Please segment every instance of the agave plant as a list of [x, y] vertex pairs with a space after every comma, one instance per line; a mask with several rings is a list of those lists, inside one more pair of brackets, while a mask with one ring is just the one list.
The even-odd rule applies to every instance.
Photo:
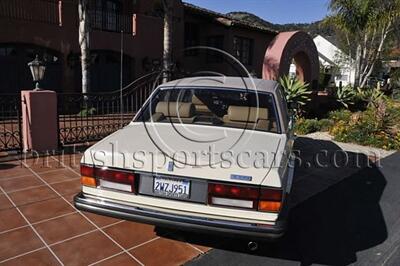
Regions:
[[377, 107], [379, 104], [385, 97], [384, 93], [380, 90], [379, 85], [378, 87], [371, 89], [366, 89], [358, 88], [357, 93], [357, 97], [363, 101], [365, 101], [366, 102], [368, 107], [372, 106]]
[[313, 92], [309, 89], [309, 84], [303, 82], [297, 79], [298, 78], [293, 79], [287, 76], [282, 76], [279, 80], [280, 85], [283, 87], [286, 99], [287, 102], [289, 106], [298, 105], [299, 107], [300, 108], [296, 108], [293, 110], [298, 116], [301, 112], [300, 107], [305, 105], [307, 105], [305, 104], [311, 100], [310, 94]]
[[355, 104], [354, 103], [354, 99], [356, 95], [356, 94], [352, 87], [350, 86], [347, 86], [343, 87], [338, 87], [335, 93], [335, 97], [337, 102], [344, 106], [344, 107], [348, 109], [349, 105]]

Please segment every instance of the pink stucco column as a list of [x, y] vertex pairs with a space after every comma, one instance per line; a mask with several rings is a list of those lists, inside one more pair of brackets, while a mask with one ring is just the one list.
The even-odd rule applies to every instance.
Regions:
[[33, 151], [42, 152], [56, 150], [58, 147], [58, 138], [57, 115], [57, 99], [55, 91], [41, 90], [21, 90], [22, 108], [22, 120], [23, 148], [24, 152]]

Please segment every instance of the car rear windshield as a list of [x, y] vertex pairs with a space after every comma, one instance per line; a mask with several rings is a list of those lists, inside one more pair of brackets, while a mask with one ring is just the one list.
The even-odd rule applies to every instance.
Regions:
[[272, 94], [263, 92], [256, 93], [247, 91], [212, 88], [214, 89], [198, 88], [165, 88], [160, 89], [156, 92], [137, 118], [136, 121], [160, 123], [177, 123], [205, 125], [236, 128], [251, 129], [275, 133], [280, 133], [279, 122], [276, 110], [276, 106]]

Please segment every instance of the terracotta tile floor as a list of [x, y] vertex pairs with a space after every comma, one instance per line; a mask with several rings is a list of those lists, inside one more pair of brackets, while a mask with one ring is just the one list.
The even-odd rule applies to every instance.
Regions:
[[0, 163], [0, 264], [13, 265], [86, 265], [94, 264], [101, 265], [180, 265], [208, 251], [208, 248], [159, 237], [154, 232], [154, 227], [145, 224], [135, 223], [78, 211], [72, 204], [73, 196], [80, 191], [79, 170], [80, 155], [66, 155], [64, 156], [50, 156], [38, 159], [30, 159], [12, 162]]

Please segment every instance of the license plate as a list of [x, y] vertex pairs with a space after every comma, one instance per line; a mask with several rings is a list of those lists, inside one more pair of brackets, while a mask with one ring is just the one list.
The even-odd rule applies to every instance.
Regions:
[[190, 182], [191, 181], [172, 178], [158, 177], [154, 177], [154, 179], [153, 190], [154, 194], [166, 197], [177, 198], [184, 199], [189, 198], [190, 192]]

